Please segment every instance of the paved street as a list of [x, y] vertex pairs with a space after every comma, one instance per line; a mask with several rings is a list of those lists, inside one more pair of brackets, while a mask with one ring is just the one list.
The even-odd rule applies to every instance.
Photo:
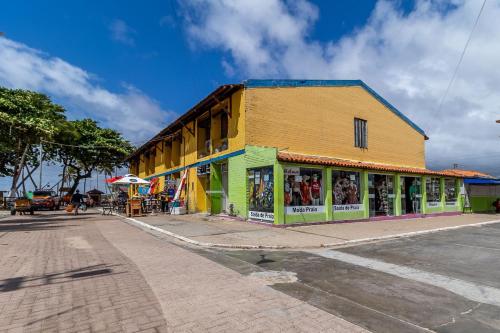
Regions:
[[[227, 265], [246, 273], [278, 271], [296, 275], [297, 281], [292, 283], [276, 284], [274, 288], [375, 332], [422, 332], [426, 331], [449, 332], [500, 332], [500, 272], [498, 268], [500, 261], [500, 224], [479, 227], [472, 227], [403, 239], [394, 240], [333, 250], [321, 249], [308, 252], [264, 251], [224, 251], [224, 256], [232, 257], [233, 261], [225, 259]], [[222, 256], [211, 254], [215, 260]]]
[[188, 249], [165, 238], [159, 238], [127, 224], [118, 218], [89, 213], [74, 217], [64, 213], [40, 212], [33, 216], [19, 216], [0, 219], [0, 332], [363, 332], [364, 330], [326, 311], [270, 287], [265, 279], [240, 274], [201, 255], [199, 250]]
[[364, 332], [500, 332], [500, 272], [497, 268], [500, 261], [500, 224], [474, 226], [407, 238], [334, 249], [314, 249], [295, 251], [227, 250], [189, 246], [163, 234], [147, 232], [118, 217], [106, 217], [90, 212], [74, 217], [62, 212], [41, 212], [34, 215], [0, 218], [0, 332]]

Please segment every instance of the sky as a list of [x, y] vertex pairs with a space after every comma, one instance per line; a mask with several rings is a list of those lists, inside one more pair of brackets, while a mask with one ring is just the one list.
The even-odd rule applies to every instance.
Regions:
[[[361, 79], [426, 131], [430, 139], [426, 143], [427, 167], [437, 169], [449, 168], [456, 163], [462, 168], [477, 169], [500, 176], [499, 125], [494, 122], [500, 118], [500, 55], [500, 1], [488, 0], [448, 94], [444, 97], [456, 66], [482, 4], [482, 0], [457, 1], [389, 1], [251, 0], [199, 0], [103, 1], [21, 0], [4, 2], [0, 14], [0, 30], [6, 34], [0, 41], [0, 85], [42, 91], [66, 108], [70, 119], [93, 117], [102, 124], [119, 130], [136, 145], [142, 143], [221, 84], [236, 83], [249, 78], [327, 79]], [[6, 179], [1, 179], [0, 189], [6, 188]]]

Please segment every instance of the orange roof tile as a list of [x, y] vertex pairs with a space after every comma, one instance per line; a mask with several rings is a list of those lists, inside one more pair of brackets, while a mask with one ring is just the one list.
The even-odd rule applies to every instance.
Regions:
[[451, 169], [446, 169], [448, 170], [442, 170], [442, 172], [444, 172], [455, 175], [458, 177], [471, 178], [489, 178], [493, 179], [496, 178], [492, 176], [478, 171], [472, 170]]
[[433, 175], [438, 176], [459, 177], [463, 176], [443, 171], [435, 171], [423, 168], [403, 167], [391, 165], [367, 162], [355, 161], [321, 156], [307, 155], [285, 152], [278, 152], [278, 160], [285, 162], [290, 162], [308, 164], [325, 165], [349, 168], [356, 168], [376, 170], [381, 171], [414, 174]]

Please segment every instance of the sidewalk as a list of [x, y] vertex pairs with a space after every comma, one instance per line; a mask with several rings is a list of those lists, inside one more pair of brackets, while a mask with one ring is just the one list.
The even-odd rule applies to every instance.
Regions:
[[156, 333], [163, 332], [209, 332], [213, 333], [234, 332], [366, 332], [366, 330], [332, 314], [269, 287], [263, 280], [240, 274], [189, 250], [153, 236], [124, 223], [116, 217], [100, 215], [90, 212], [75, 216], [59, 212], [45, 212], [32, 216], [17, 216], [0, 220], [0, 270], [0, 332], [12, 333], [25, 332], [99, 333], [128, 332]]
[[179, 216], [161, 215], [147, 216], [133, 219], [127, 218], [127, 222], [138, 224], [146, 228], [150, 226], [161, 229], [169, 235], [196, 245], [234, 248], [304, 248], [333, 247], [388, 238], [410, 236], [422, 233], [438, 231], [448, 228], [455, 228], [500, 222], [500, 215], [480, 214], [471, 214], [455, 216], [445, 216], [409, 219], [345, 223], [304, 226], [289, 228], [275, 228], [217, 216], [206, 216], [198, 214]]

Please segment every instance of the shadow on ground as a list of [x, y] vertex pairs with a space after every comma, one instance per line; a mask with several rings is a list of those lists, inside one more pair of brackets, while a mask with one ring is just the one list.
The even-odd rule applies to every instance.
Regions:
[[58, 284], [98, 277], [113, 275], [125, 273], [126, 272], [115, 272], [114, 267], [122, 265], [97, 264], [99, 265], [94, 265], [80, 268], [73, 270], [51, 273], [38, 276], [25, 276], [9, 278], [0, 281], [0, 292], [8, 292], [26, 288], [30, 288], [53, 284]]
[[0, 232], [33, 231], [52, 230], [64, 227], [69, 227], [74, 226], [71, 222], [91, 219], [91, 218], [98, 213], [89, 213], [76, 216], [57, 213], [47, 213], [38, 215], [6, 218], [0, 220]]

